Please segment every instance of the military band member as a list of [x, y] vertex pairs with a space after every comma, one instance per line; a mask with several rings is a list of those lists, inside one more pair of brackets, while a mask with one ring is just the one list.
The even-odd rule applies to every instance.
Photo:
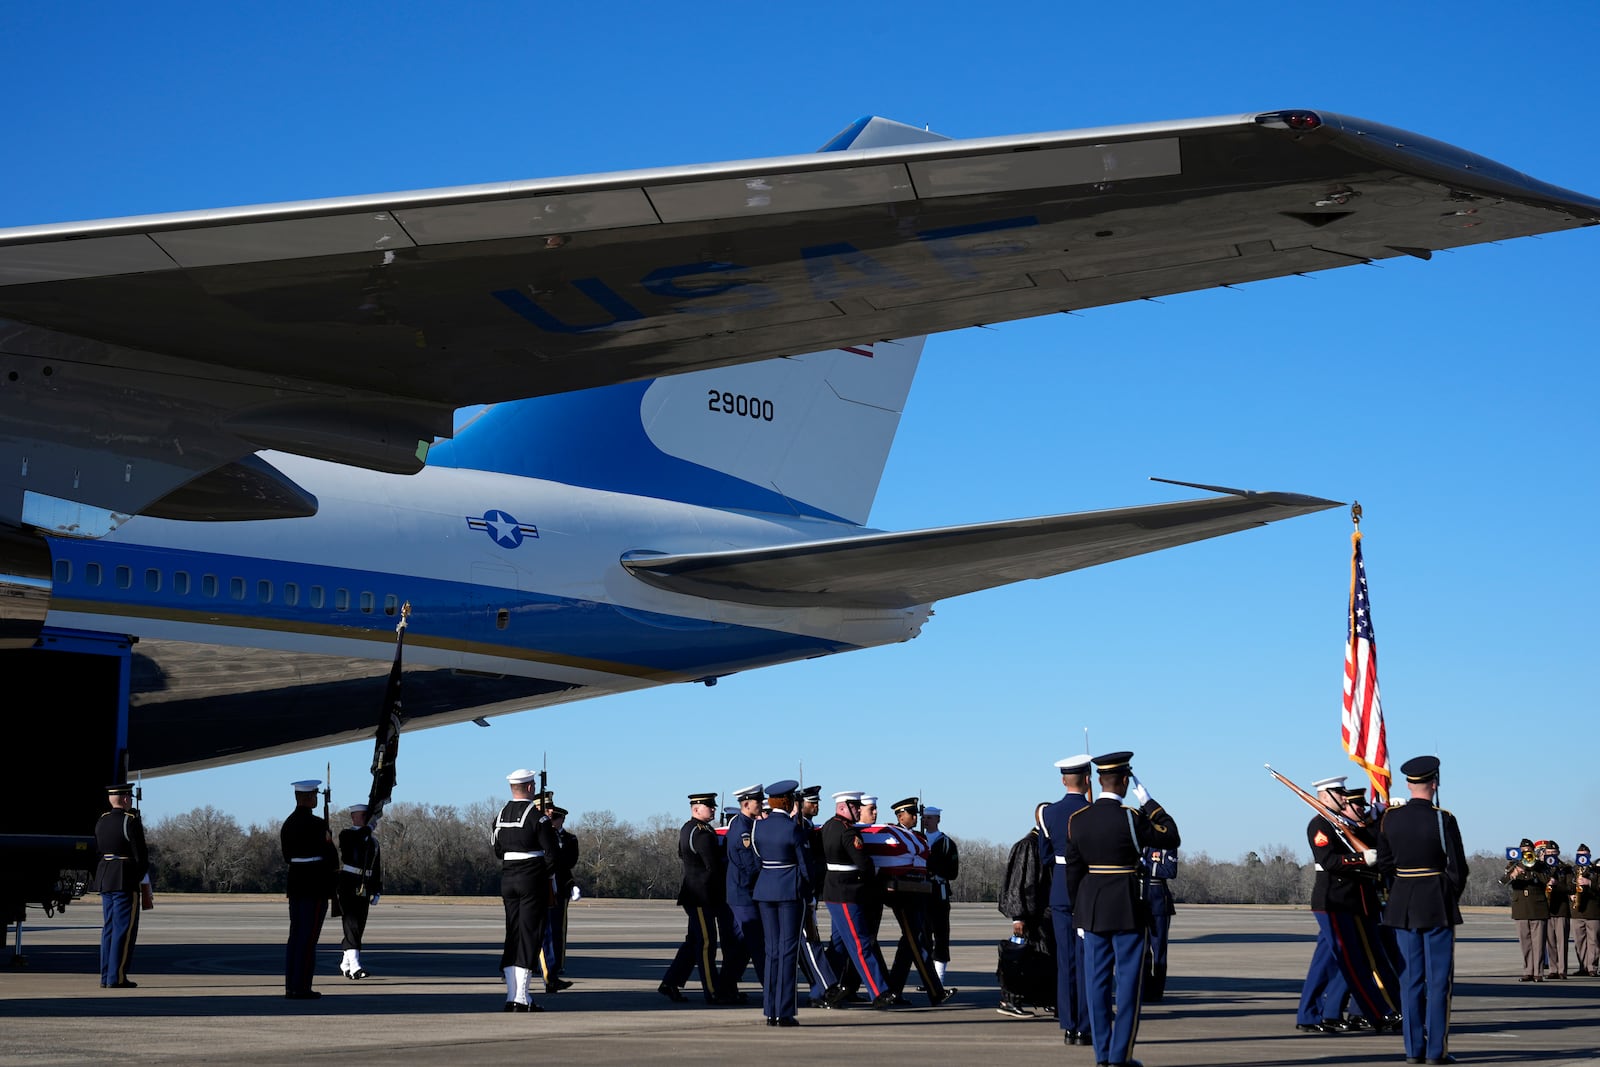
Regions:
[[759, 861], [751, 850], [752, 832], [755, 823], [763, 817], [763, 785], [758, 783], [735, 792], [740, 811], [729, 821], [724, 838], [727, 856], [725, 926], [723, 938], [723, 965], [719, 985], [722, 995], [738, 1001], [746, 999], [736, 991], [748, 965], [753, 966], [757, 981], [765, 985], [766, 951], [761, 920], [761, 912], [752, 894], [760, 871]]
[[1509, 886], [1511, 912], [1517, 931], [1522, 961], [1521, 982], [1542, 982], [1544, 978], [1546, 930], [1549, 918], [1549, 904], [1546, 892], [1550, 877], [1532, 840], [1524, 838], [1520, 844], [1518, 857], [1510, 861], [1499, 882]]
[[782, 780], [767, 786], [768, 816], [751, 824], [751, 850], [760, 864], [760, 874], [752, 893], [760, 910], [766, 955], [764, 967], [763, 1012], [768, 1026], [797, 1027], [797, 975], [807, 867], [808, 833], [794, 810], [799, 784], [796, 780]]
[[1040, 833], [1040, 859], [1050, 883], [1049, 896], [1050, 925], [1057, 967], [1057, 1016], [1065, 1045], [1088, 1045], [1092, 1041], [1083, 962], [1083, 941], [1077, 934], [1064, 865], [1070, 818], [1089, 804], [1091, 757], [1086, 753], [1057, 761], [1054, 766], [1066, 793], [1062, 798], [1045, 806], [1036, 819]]
[[831, 920], [832, 946], [836, 957], [846, 960], [866, 986], [875, 1008], [888, 1009], [894, 1001], [881, 966], [875, 937], [863, 924], [863, 908], [876, 897], [872, 861], [865, 850], [858, 821], [861, 813], [861, 794], [853, 790], [833, 793], [836, 813], [822, 826], [821, 835], [826, 871], [822, 898], [827, 905]]
[[283, 857], [288, 865], [287, 888], [290, 922], [285, 961], [286, 999], [311, 1000], [320, 998], [321, 994], [312, 989], [317, 944], [335, 887], [339, 862], [328, 823], [314, 812], [321, 780], [303, 780], [293, 783], [296, 806], [283, 824], [280, 837]]
[[[1083, 930], [1087, 996], [1095, 1058], [1098, 1064], [1135, 1064], [1130, 1055], [1138, 1030], [1144, 957], [1149, 927], [1148, 906], [1141, 898], [1143, 849], [1176, 849], [1181, 842], [1176, 824], [1131, 773], [1132, 751], [1118, 751], [1093, 759], [1102, 792], [1100, 798], [1071, 816], [1064, 852], [1064, 865], [1075, 925]], [[1122, 803], [1130, 786], [1142, 806], [1137, 810]]]
[[935, 971], [941, 984], [946, 983], [950, 951], [950, 915], [953, 892], [951, 884], [959, 875], [959, 850], [955, 841], [940, 830], [942, 812], [939, 807], [925, 805], [922, 810], [922, 830], [928, 845], [928, 874], [935, 890], [927, 906], [931, 953]]
[[[534, 969], [542, 967], [544, 938], [551, 888], [551, 876], [557, 844], [553, 828], [532, 795], [536, 771], [519, 769], [506, 776], [512, 798], [499, 811], [493, 831], [494, 852], [502, 864], [502, 898], [505, 915], [505, 939], [500, 964], [506, 985], [505, 1012], [538, 1012], [544, 1010], [532, 1000], [530, 988]], [[554, 974], [543, 974], [547, 985]]]
[[142, 822], [133, 806], [133, 787], [125, 782], [107, 787], [110, 810], [100, 816], [95, 828], [95, 846], [99, 856], [93, 886], [101, 895], [103, 921], [100, 948], [100, 986], [106, 988], [135, 988], [137, 984], [128, 978], [128, 969], [136, 942], [140, 915], [140, 898], [149, 871], [149, 860]]
[[1544, 842], [1543, 862], [1550, 879], [1546, 887], [1549, 915], [1546, 927], [1545, 955], [1546, 963], [1546, 977], [1551, 980], [1564, 980], [1567, 976], [1567, 947], [1570, 930], [1572, 896], [1575, 878], [1573, 867], [1561, 861], [1559, 845], [1554, 839]]
[[572, 982], [560, 977], [564, 970], [567, 944], [568, 912], [576, 887], [574, 871], [579, 855], [579, 845], [574, 835], [565, 830], [564, 821], [569, 811], [552, 803], [546, 810], [556, 837], [557, 844], [552, 875], [552, 895], [544, 945], [544, 965], [547, 976], [546, 991], [552, 994], [571, 986]]
[[381, 864], [378, 844], [373, 827], [368, 824], [368, 804], [354, 804], [347, 809], [352, 825], [341, 831], [339, 838], [341, 865], [338, 881], [338, 894], [343, 926], [341, 973], [352, 981], [368, 977], [361, 959], [362, 943], [371, 905], [377, 903], [382, 891]]
[[1586, 844], [1580, 844], [1576, 853], [1572, 901], [1572, 928], [1577, 967], [1576, 972], [1579, 976], [1600, 976], [1600, 900], [1589, 848]]
[[1395, 930], [1405, 965], [1400, 978], [1405, 1052], [1408, 1063], [1447, 1064], [1455, 1061], [1448, 1053], [1448, 1027], [1453, 974], [1454, 928], [1462, 922], [1459, 903], [1469, 872], [1458, 826], [1453, 814], [1436, 807], [1440, 762], [1435, 756], [1420, 756], [1401, 766], [1411, 796], [1406, 804], [1390, 807], [1384, 814], [1378, 834], [1377, 867], [1395, 878], [1383, 922]]
[[809, 786], [801, 790], [799, 822], [807, 834], [807, 847], [804, 853], [807, 869], [805, 905], [802, 916], [800, 962], [810, 984], [809, 1002], [812, 1007], [830, 1007], [829, 995], [836, 1004], [840, 996], [833, 988], [838, 985], [837, 970], [834, 960], [830, 959], [827, 943], [822, 940], [816, 919], [817, 903], [826, 876], [826, 866], [822, 856], [821, 833], [815, 821], [820, 809], [820, 786]]
[[698, 966], [704, 998], [709, 1003], [720, 1002], [715, 960], [718, 943], [717, 930], [726, 897], [726, 863], [723, 845], [716, 831], [716, 792], [689, 794], [691, 818], [680, 827], [678, 853], [682, 867], [682, 878], [676, 902], [685, 912], [688, 920], [686, 935], [658, 988], [659, 993], [674, 1002], [684, 1002], [688, 999], [680, 989]]

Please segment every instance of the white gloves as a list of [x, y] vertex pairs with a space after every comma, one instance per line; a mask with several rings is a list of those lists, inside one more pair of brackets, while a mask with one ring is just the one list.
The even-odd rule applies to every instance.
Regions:
[[1364, 863], [1368, 866], [1376, 866], [1377, 851], [1370, 848], [1363, 851], [1362, 855]]
[[574, 884], [571, 890], [570, 898], [572, 901], [576, 901], [580, 900], [582, 895], [580, 887], [578, 885]]
[[1131, 776], [1132, 792], [1142, 805], [1149, 802], [1150, 798], [1149, 792], [1142, 784], [1136, 776]]

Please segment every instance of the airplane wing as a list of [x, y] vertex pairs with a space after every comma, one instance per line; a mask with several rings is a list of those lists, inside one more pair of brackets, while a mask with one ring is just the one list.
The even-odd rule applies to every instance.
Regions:
[[750, 549], [674, 555], [636, 552], [623, 557], [623, 566], [642, 581], [673, 592], [752, 605], [904, 608], [1027, 579], [1045, 577], [1256, 527], [1280, 520], [1339, 506], [1339, 502], [1291, 493], [1220, 490], [1228, 496], [1144, 506], [894, 533], [872, 533], [838, 539]]
[[1480, 156], [1386, 126], [1324, 112], [1280, 111], [1176, 122], [838, 151], [780, 158], [0, 230], [0, 349], [8, 374], [0, 393], [0, 520], [16, 521], [27, 491], [115, 510], [197, 518], [301, 514], [315, 505], [265, 465], [239, 466], [250, 453], [271, 448], [388, 471], [414, 472], [457, 408], [1225, 285], [1594, 224], [1600, 201], [1545, 184]]

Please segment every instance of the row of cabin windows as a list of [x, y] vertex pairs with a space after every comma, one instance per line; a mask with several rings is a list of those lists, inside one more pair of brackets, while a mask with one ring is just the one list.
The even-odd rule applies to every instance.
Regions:
[[[200, 596], [215, 599], [222, 595], [224, 580], [213, 574], [202, 574], [199, 579]], [[227, 598], [236, 601], [247, 600], [251, 584], [243, 577], [230, 577], [225, 580]], [[321, 585], [311, 585], [304, 590], [305, 604], [312, 609], [324, 609], [330, 604], [326, 590]], [[125, 564], [111, 568], [111, 579], [116, 588], [127, 591], [133, 588], [134, 578], [133, 569]], [[292, 607], [301, 605], [302, 587], [296, 582], [284, 582], [278, 592], [284, 605]], [[260, 604], [275, 603], [275, 590], [273, 581], [261, 579], [254, 583], [255, 601]], [[84, 564], [84, 581], [90, 587], [100, 587], [105, 581], [104, 568], [97, 561]], [[191, 575], [185, 571], [174, 571], [171, 576], [172, 592], [180, 596], [190, 595], [192, 588]], [[151, 593], [160, 593], [163, 583], [163, 571], [148, 567], [143, 574], [144, 589]], [[351, 595], [348, 589], [332, 589], [331, 610], [343, 612], [351, 610]], [[65, 585], [71, 581], [71, 560], [58, 560], [55, 564], [55, 582]], [[375, 593], [364, 591], [357, 594], [361, 613], [372, 614], [376, 609]], [[398, 614], [399, 602], [397, 595], [389, 594], [383, 597], [383, 614], [391, 616]]]

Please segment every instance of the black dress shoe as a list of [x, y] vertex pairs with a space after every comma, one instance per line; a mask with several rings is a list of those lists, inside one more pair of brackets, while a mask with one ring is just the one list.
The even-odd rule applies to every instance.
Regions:
[[777, 1026], [782, 1027], [798, 1027], [800, 1024], [796, 1018], [792, 1017], [783, 1017], [776, 1021]]
[[1450, 1054], [1439, 1057], [1426, 1059], [1426, 1063], [1430, 1065], [1442, 1065], [1453, 1064], [1457, 1062], [1456, 1057]]
[[675, 1003], [680, 1003], [687, 1002], [688, 998], [683, 994], [679, 988], [671, 985], [664, 981], [658, 985], [657, 992]]
[[515, 1005], [515, 1010], [520, 1013], [538, 1013], [543, 1011], [542, 1007], [535, 1002], [531, 1001], [525, 1004], [519, 1003]]
[[945, 987], [936, 999], [930, 995], [930, 1001], [935, 1006], [949, 1001], [960, 991], [956, 988], [952, 987]]
[[1340, 1018], [1338, 1019], [1324, 1019], [1320, 1024], [1325, 1032], [1334, 1033], [1348, 1033], [1360, 1029], [1352, 1020]]
[[749, 1003], [749, 995], [741, 991], [734, 991], [729, 993], [720, 994], [713, 998], [712, 1003], [724, 1006], [742, 1005]]
[[1376, 1025], [1370, 1020], [1364, 1016], [1352, 1016], [1347, 1019], [1347, 1027], [1349, 1031], [1372, 1031], [1376, 1030]]
[[321, 998], [322, 993], [312, 990], [303, 990], [284, 994], [286, 999], [297, 1000], [316, 1000]]
[[1324, 1024], [1320, 1022], [1308, 1024], [1296, 1023], [1294, 1028], [1299, 1032], [1320, 1034], [1331, 1032], [1325, 1028]]
[[[557, 978], [551, 982], [546, 983], [546, 992], [553, 993], [569, 988], [574, 984], [572, 981]], [[365, 977], [365, 972], [361, 971], [356, 977]]]
[[1412, 1057], [1408, 1056], [1404, 1061], [1408, 1064], [1420, 1064], [1424, 1062], [1423, 1057]]
[[841, 986], [836, 984], [828, 987], [825, 991], [823, 1000], [826, 1007], [832, 1008], [840, 1006], [850, 1000], [848, 992]]
[[776, 1027], [779, 1021], [775, 1018], [766, 1018], [765, 1021], [766, 1026], [771, 1027]]
[[137, 988], [137, 983], [127, 979], [111, 984], [110, 988]]
[[503, 1013], [513, 1013], [516, 1009], [516, 1004], [511, 1001], [504, 1002]]
[[883, 1010], [887, 1010], [895, 1006], [896, 1000], [895, 995], [891, 992], [885, 991], [871, 1001], [871, 1005], [874, 1009]]

